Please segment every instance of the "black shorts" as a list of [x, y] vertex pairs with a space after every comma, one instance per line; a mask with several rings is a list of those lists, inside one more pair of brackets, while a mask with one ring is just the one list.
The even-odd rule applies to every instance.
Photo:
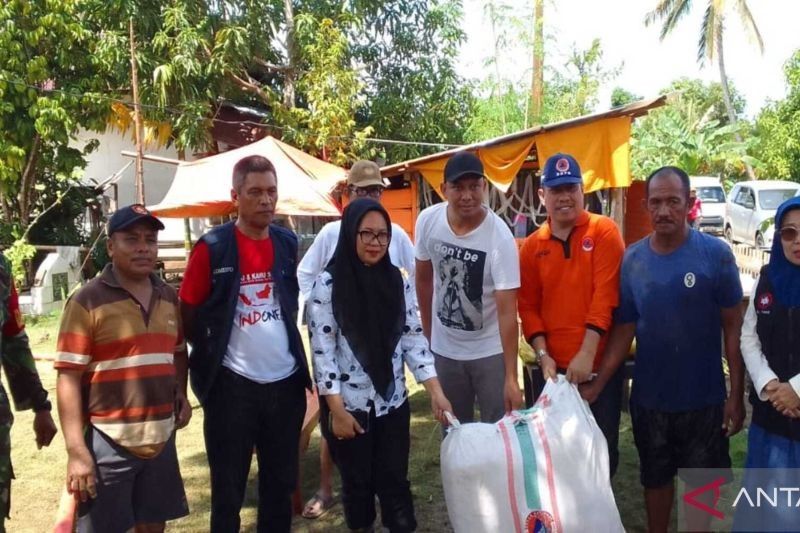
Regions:
[[[722, 404], [691, 411], [679, 412], [667, 412], [648, 409], [631, 402], [630, 411], [634, 438], [640, 460], [640, 482], [646, 488], [658, 488], [671, 484], [679, 468], [730, 469], [729, 442], [722, 427], [724, 408]], [[693, 485], [692, 480], [684, 480]]]

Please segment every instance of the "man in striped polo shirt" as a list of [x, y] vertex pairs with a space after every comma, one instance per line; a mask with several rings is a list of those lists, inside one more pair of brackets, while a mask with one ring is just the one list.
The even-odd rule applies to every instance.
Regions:
[[165, 227], [140, 204], [118, 209], [108, 223], [108, 250], [112, 263], [67, 301], [62, 318], [55, 366], [58, 371], [57, 394], [60, 419], [68, 454], [67, 487], [81, 501], [78, 511], [78, 531], [104, 532], [141, 531], [163, 531], [166, 521], [188, 515], [188, 509], [176, 453], [174, 432], [189, 422], [191, 409], [186, 397], [188, 363], [176, 292], [153, 274], [157, 253], [157, 233]]

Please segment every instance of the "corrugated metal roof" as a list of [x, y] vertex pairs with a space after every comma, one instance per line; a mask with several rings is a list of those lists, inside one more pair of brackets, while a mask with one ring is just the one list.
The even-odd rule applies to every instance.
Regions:
[[497, 145], [550, 131], [569, 128], [604, 119], [625, 116], [633, 118], [645, 115], [652, 109], [665, 105], [668, 95], [662, 95], [656, 98], [642, 100], [609, 110], [562, 121], [547, 125], [540, 125], [524, 130], [456, 148], [382, 167], [381, 172], [384, 177], [391, 177], [401, 174], [413, 166], [448, 157], [458, 152], [478, 149]]

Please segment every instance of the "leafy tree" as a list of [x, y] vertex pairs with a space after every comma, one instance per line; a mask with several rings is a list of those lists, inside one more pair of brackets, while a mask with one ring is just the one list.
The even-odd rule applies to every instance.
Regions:
[[611, 99], [611, 107], [614, 108], [623, 106], [636, 101], [641, 100], [642, 97], [634, 94], [621, 87], [615, 87], [612, 92]]
[[787, 95], [785, 99], [769, 103], [761, 112], [756, 121], [756, 132], [758, 139], [755, 151], [763, 161], [765, 177], [774, 178], [800, 180], [800, 50], [797, 50], [787, 62], [784, 67], [787, 86]]
[[483, 83], [482, 88], [497, 91], [493, 94], [489, 93], [486, 97], [476, 98], [469, 124], [465, 133], [465, 141], [470, 142], [476, 142], [504, 134], [522, 130], [528, 127], [525, 114], [526, 103], [530, 98], [530, 94], [524, 86], [516, 87], [509, 82], [495, 85], [493, 81]]
[[[563, 69], [548, 69], [544, 84], [544, 96], [540, 118], [540, 124], [551, 123], [591, 113], [597, 107], [599, 86], [617, 76], [619, 68], [606, 68], [602, 63], [603, 54], [600, 41], [595, 39], [585, 51], [573, 47]], [[501, 81], [498, 85], [493, 80], [484, 85], [483, 90], [487, 96], [477, 99], [467, 131], [467, 141], [477, 141], [523, 129], [531, 125], [527, 118], [527, 107], [530, 97], [530, 91], [527, 81], [515, 84], [508, 81]]]
[[[407, 0], [400, 2], [372, 1], [354, 3], [362, 5], [362, 10], [353, 12], [357, 21], [348, 31], [355, 63], [364, 67], [359, 69], [364, 86], [365, 106], [358, 115], [358, 125], [372, 125], [376, 137], [408, 141], [425, 141], [433, 143], [458, 144], [463, 143], [473, 101], [473, 85], [458, 75], [455, 68], [460, 45], [466, 38], [461, 28], [462, 10], [460, 0]], [[382, 154], [386, 160], [395, 162], [440, 150], [442, 148], [405, 145], [383, 145]]]
[[747, 155], [750, 146], [736, 139], [737, 128], [743, 127], [743, 123], [721, 125], [719, 120], [710, 117], [709, 109], [690, 101], [655, 110], [635, 125], [632, 136], [632, 173], [635, 178], [642, 179], [656, 168], [667, 165], [677, 165], [691, 175], [718, 175], [722, 177], [739, 176], [744, 173], [744, 162], [758, 166], [758, 161]]
[[[371, 125], [376, 136], [410, 140], [423, 139], [438, 142], [459, 142], [470, 100], [469, 88], [455, 72], [454, 63], [458, 46], [464, 37], [460, 29], [460, 2], [451, 0], [410, 0], [402, 2], [366, 1], [351, 3], [317, 0], [304, 2], [235, 0], [200, 3], [190, 0], [173, 0], [166, 5], [152, 0], [85, 0], [87, 18], [104, 37], [98, 56], [116, 87], [128, 86], [128, 18], [135, 17], [142, 100], [145, 105], [167, 107], [178, 113], [162, 112], [146, 106], [145, 115], [152, 125], [167, 121], [172, 129], [167, 137], [179, 147], [207, 148], [209, 125], [223, 99], [264, 109], [268, 115], [267, 122], [285, 130], [287, 136], [307, 150], [324, 152], [340, 162], [367, 153], [364, 141]], [[391, 159], [419, 154], [415, 147], [397, 147], [384, 150]], [[346, 109], [356, 124], [342, 118]], [[324, 80], [325, 90], [317, 90], [316, 82]]]
[[297, 88], [307, 98], [308, 108], [292, 108], [293, 118], [299, 129], [291, 129], [287, 131], [286, 139], [302, 146], [307, 146], [329, 158], [333, 163], [342, 165], [357, 158], [358, 154], [366, 152], [365, 139], [372, 131], [372, 126], [357, 130], [355, 117], [357, 110], [362, 104], [359, 93], [363, 86], [356, 73], [348, 64], [348, 43], [345, 36], [336, 26], [333, 20], [327, 18], [317, 21], [310, 15], [303, 15], [297, 18], [298, 35], [304, 44], [303, 53], [308, 62], [308, 68], [299, 78]]
[[[746, 0], [706, 0], [706, 7], [698, 39], [697, 59], [699, 63], [716, 60], [719, 69], [721, 86], [726, 110], [730, 124], [735, 124], [737, 120], [736, 110], [730, 93], [728, 78], [725, 67], [723, 36], [726, 18], [731, 9], [735, 9], [741, 24], [750, 40], [756, 43], [759, 49], [763, 52], [763, 41]], [[692, 0], [658, 0], [654, 9], [646, 16], [645, 24], [662, 23], [660, 36], [663, 40], [691, 10]], [[755, 179], [755, 175], [750, 165], [746, 165], [747, 172], [751, 179]], [[742, 141], [737, 130], [737, 140]]]
[[[6, 253], [13, 261], [15, 277], [22, 283], [35, 251], [29, 243], [30, 239], [46, 238], [47, 220], [37, 218], [49, 208], [49, 216], [57, 218], [61, 230], [79, 240], [81, 228], [74, 218], [58, 218], [70, 214], [67, 205], [72, 205], [76, 185], [85, 165], [85, 156], [96, 147], [96, 142], [90, 140], [85, 146], [74, 148], [69, 145], [80, 128], [99, 128], [105, 123], [109, 108], [103, 98], [108, 88], [96, 74], [92, 56], [86, 52], [95, 46], [97, 36], [85, 27], [79, 17], [79, 1], [9, 0], [0, 5], [0, 137], [0, 207], [3, 217], [0, 227], [0, 242], [10, 246]], [[42, 226], [31, 226], [37, 220]]]
[[[680, 92], [680, 99], [673, 101], [671, 105], [691, 104], [707, 113], [709, 119], [717, 120], [722, 126], [732, 123], [726, 109], [724, 91], [720, 82], [706, 82], [702, 80], [683, 77], [672, 82], [660, 92], [663, 94]], [[744, 97], [740, 94], [733, 83], [729, 82], [729, 93], [736, 117], [742, 115], [746, 104]]]
[[[634, 123], [632, 131], [632, 170], [635, 178], [642, 179], [654, 169], [664, 165], [685, 165], [685, 170], [691, 174], [709, 174], [738, 179], [746, 175], [746, 164], [760, 166], [760, 161], [751, 157], [756, 139], [751, 135], [741, 135], [752, 126], [743, 120], [731, 125], [725, 112], [721, 87], [718, 82], [705, 82], [695, 79], [681, 78], [674, 81], [660, 92], [670, 95], [667, 107], [654, 110]], [[743, 109], [745, 100], [731, 86], [731, 94], [736, 106]], [[747, 142], [740, 140], [746, 138]]]

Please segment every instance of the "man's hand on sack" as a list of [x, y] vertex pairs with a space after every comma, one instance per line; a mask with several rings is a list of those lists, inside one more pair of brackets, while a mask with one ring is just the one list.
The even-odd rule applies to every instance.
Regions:
[[543, 355], [539, 360], [539, 364], [542, 371], [543, 376], [545, 380], [551, 379], [555, 381], [557, 377], [557, 366], [555, 360], [551, 356], [547, 355]]
[[517, 381], [511, 376], [505, 378], [504, 393], [504, 398], [505, 412], [509, 413], [514, 410], [520, 408], [523, 404], [522, 392]]
[[578, 353], [574, 356], [567, 369], [566, 378], [570, 383], [577, 384], [583, 383], [590, 380], [594, 359], [594, 354], [589, 352], [582, 351], [578, 351]]

